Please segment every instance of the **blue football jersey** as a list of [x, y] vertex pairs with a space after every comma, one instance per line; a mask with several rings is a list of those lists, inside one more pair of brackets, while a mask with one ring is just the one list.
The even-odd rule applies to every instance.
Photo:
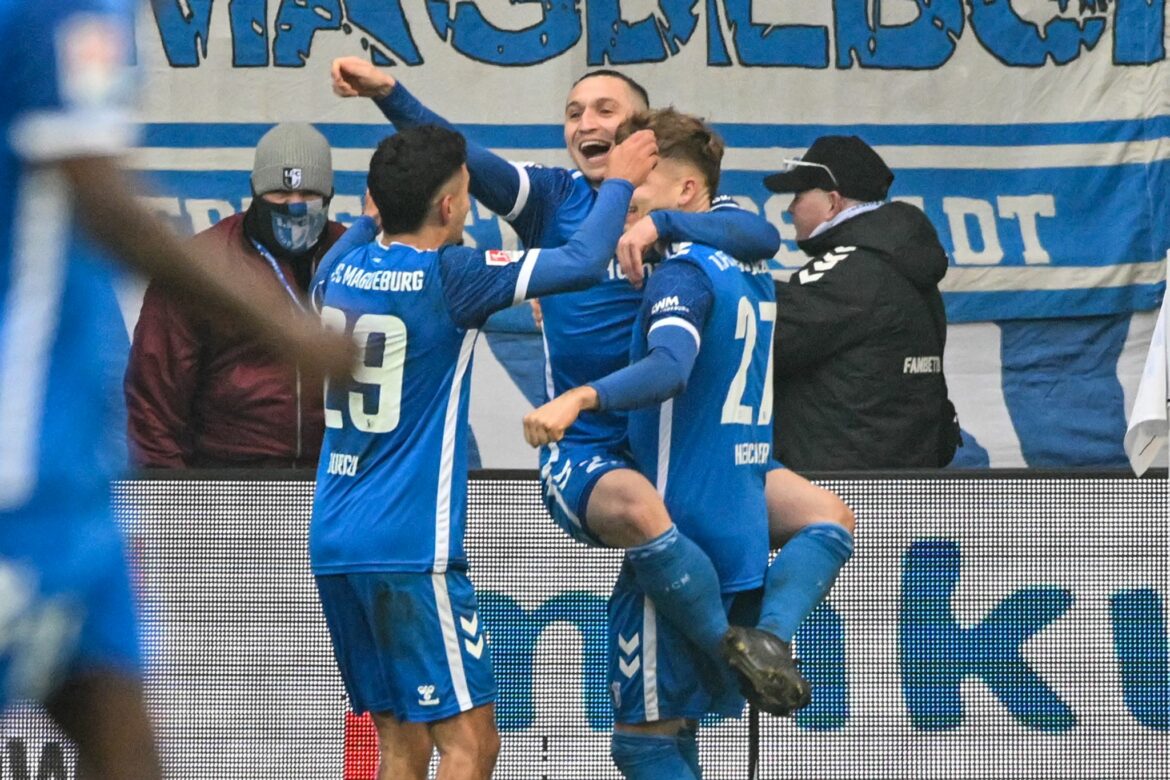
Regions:
[[0, 513], [27, 511], [60, 517], [108, 504], [108, 481], [124, 464], [124, 417], [121, 386], [128, 340], [113, 288], [113, 271], [102, 252], [75, 226], [69, 186], [53, 163], [67, 159], [121, 154], [134, 138], [127, 107], [133, 84], [129, 64], [133, 32], [128, 4], [111, 0], [44, 0], [35, 4], [13, 0], [0, 0], [0, 67], [5, 75], [0, 90], [0, 331], [0, 487]]
[[366, 571], [437, 572], [466, 567], [463, 539], [465, 523], [468, 411], [472, 355], [478, 328], [490, 313], [522, 300], [538, 252], [480, 252], [459, 246], [427, 251], [397, 243], [386, 248], [376, 241], [340, 256], [313, 292], [326, 327], [353, 334], [363, 363], [350, 380], [329, 382], [325, 395], [325, 433], [318, 470], [310, 532], [310, 557], [314, 574]]
[[[653, 328], [677, 326], [689, 331], [700, 348], [685, 391], [667, 402], [630, 413], [630, 445], [639, 469], [657, 487], [674, 522], [712, 558], [725, 593], [758, 587], [763, 581], [769, 550], [764, 486], [771, 450], [772, 389], [772, 343], [776, 310], [774, 284], [766, 263], [744, 264], [717, 250], [698, 244], [677, 244], [648, 281], [631, 349], [631, 360], [639, 360], [647, 352], [647, 335]], [[662, 273], [668, 265], [682, 262], [698, 269], [709, 283], [702, 307], [693, 306], [691, 290], [672, 288], [667, 280], [687, 277]]]
[[[611, 260], [604, 281], [587, 290], [543, 297], [541, 303], [544, 318], [543, 333], [546, 356], [546, 393], [549, 398], [623, 368], [628, 363], [630, 334], [642, 297], [625, 279], [616, 260]], [[507, 217], [526, 247], [557, 247], [566, 243], [588, 215], [597, 197], [596, 191], [579, 171], [529, 165], [521, 168], [522, 186], [520, 199]], [[611, 448], [623, 445], [626, 433], [626, 413], [589, 411], [583, 413], [566, 434], [561, 446], [584, 445]]]

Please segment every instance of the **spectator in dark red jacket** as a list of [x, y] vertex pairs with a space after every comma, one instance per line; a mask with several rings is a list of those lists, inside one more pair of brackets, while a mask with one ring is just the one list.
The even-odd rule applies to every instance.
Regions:
[[[316, 465], [324, 429], [320, 382], [302, 380], [299, 370], [279, 362], [256, 338], [189, 307], [152, 284], [148, 287], [135, 331], [125, 383], [131, 451], [136, 465], [149, 468], [287, 467]], [[246, 212], [228, 217], [191, 239], [203, 249], [233, 258], [233, 283], [247, 289], [283, 288], [289, 307], [304, 307], [309, 282], [321, 257], [345, 229], [327, 217], [333, 190], [332, 156], [326, 139], [310, 125], [290, 123], [276, 126], [258, 142], [251, 179], [254, 200]]]

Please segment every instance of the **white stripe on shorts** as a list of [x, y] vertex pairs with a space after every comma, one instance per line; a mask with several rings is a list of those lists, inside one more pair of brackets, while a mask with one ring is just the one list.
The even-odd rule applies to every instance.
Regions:
[[461, 713], [470, 710], [473, 706], [464, 671], [459, 637], [457, 632], [445, 576], [441, 573], [433, 573], [431, 577], [435, 596], [436, 606], [443, 637], [445, 652], [454, 689]]

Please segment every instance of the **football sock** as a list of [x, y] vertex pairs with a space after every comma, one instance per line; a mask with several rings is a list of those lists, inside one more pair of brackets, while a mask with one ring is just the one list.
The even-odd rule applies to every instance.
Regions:
[[768, 569], [762, 611], [757, 627], [773, 634], [787, 642], [791, 641], [801, 623], [823, 599], [830, 589], [840, 570], [853, 553], [853, 537], [846, 529], [836, 523], [817, 523], [804, 527], [784, 545]]
[[627, 559], [634, 572], [638, 583], [665, 619], [699, 647], [714, 658], [721, 658], [720, 643], [729, 626], [721, 595], [718, 577], [710, 558], [691, 540], [672, 525], [669, 530], [647, 543], [627, 550]]
[[679, 751], [678, 738], [671, 736], [614, 732], [611, 743], [611, 755], [615, 765], [626, 780], [699, 780]]

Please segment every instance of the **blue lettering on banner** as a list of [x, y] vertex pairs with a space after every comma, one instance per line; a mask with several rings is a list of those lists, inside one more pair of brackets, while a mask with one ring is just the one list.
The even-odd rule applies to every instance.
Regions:
[[511, 598], [497, 592], [481, 591], [477, 596], [485, 624], [491, 627], [492, 658], [496, 677], [502, 689], [496, 708], [497, 722], [501, 731], [522, 731], [534, 725], [536, 715], [533, 691], [533, 662], [536, 646], [543, 631], [552, 623], [565, 623], [579, 630], [582, 641], [582, 672], [585, 709], [591, 730], [604, 731], [612, 727], [613, 721], [607, 683], [607, 622], [606, 599], [589, 591], [564, 591], [529, 612]]
[[[549, 60], [566, 52], [579, 41], [581, 33], [581, 23], [577, 6], [579, 0], [513, 0], [513, 4], [540, 3], [543, 19], [538, 24], [519, 30], [502, 29], [487, 21], [476, 4], [454, 0], [427, 0], [428, 13], [433, 27], [441, 39], [448, 41], [459, 52], [472, 59], [491, 64], [518, 66], [535, 64]], [[450, 15], [453, 6], [455, 15]]]
[[[960, 547], [954, 540], [923, 539], [913, 542], [903, 557], [901, 608], [897, 656], [906, 708], [914, 728], [924, 731], [952, 730], [964, 725], [964, 710], [959, 688], [967, 678], [981, 679], [1019, 724], [1045, 733], [1066, 733], [1078, 724], [1075, 714], [1022, 657], [1023, 644], [1067, 613], [1074, 598], [1065, 588], [1028, 586], [1005, 597], [978, 625], [963, 629], [955, 618], [951, 602], [960, 574]], [[523, 731], [536, 723], [533, 662], [542, 633], [557, 622], [575, 628], [581, 636], [583, 706], [591, 730], [604, 732], [613, 726], [607, 683], [606, 598], [589, 591], [564, 591], [530, 611], [520, 606], [512, 597], [493, 591], [479, 591], [480, 610], [491, 631], [493, 662], [502, 688], [496, 711], [502, 732]], [[1166, 623], [1159, 597], [1153, 590], [1124, 590], [1110, 598], [1114, 648], [1120, 666], [1124, 704], [1134, 719], [1149, 729], [1170, 730], [1167, 702], [1168, 673]], [[850, 714], [844, 618], [828, 604], [821, 604], [802, 625], [795, 640], [803, 671], [813, 686], [813, 702], [796, 716], [797, 725], [806, 731], [839, 731], [847, 726]], [[716, 724], [719, 718], [707, 718], [704, 724]]]
[[267, 0], [234, 0], [229, 5], [229, 11], [233, 49], [233, 66], [238, 68], [255, 67], [266, 67], [269, 63], [268, 47], [269, 43], [267, 19]]
[[[1070, 17], [1070, 0], [1058, 0], [1052, 17], [1042, 24], [1019, 16], [1009, 0], [915, 0], [917, 17], [908, 23], [882, 24], [867, 0], [833, 0], [836, 67], [908, 70], [937, 69], [949, 61], [964, 30], [964, 14], [970, 19], [971, 36], [1004, 66], [1030, 68], [1068, 64], [1098, 45], [1108, 30], [1112, 30], [1112, 61], [1118, 65], [1143, 65], [1165, 60], [1165, 3], [1146, 0], [1080, 0]], [[215, 6], [228, 9], [235, 67], [262, 67], [271, 62], [278, 67], [304, 67], [318, 32], [356, 35], [376, 65], [424, 63], [399, 0], [280, 0], [272, 31], [268, 30], [267, 0], [159, 0], [151, 3], [166, 57], [172, 67], [197, 67], [208, 55], [211, 15]], [[585, 14], [589, 65], [654, 63], [676, 55], [692, 40], [698, 24], [698, 0], [658, 0], [656, 11], [635, 21], [623, 18], [623, 0], [540, 0], [541, 21], [519, 30], [500, 28], [486, 19], [476, 2], [427, 0], [427, 14], [437, 36], [462, 56], [498, 66], [532, 65], [561, 56], [578, 44]], [[732, 49], [740, 66], [822, 69], [830, 67], [830, 28], [822, 25], [784, 24], [760, 18], [754, 0], [705, 0], [707, 65], [732, 66]], [[724, 39], [723, 22], [731, 32], [731, 50]]]
[[959, 686], [968, 677], [980, 678], [1020, 723], [1037, 730], [1056, 733], [1072, 730], [1077, 720], [1068, 705], [1057, 696], [1021, 656], [1022, 643], [1063, 615], [1074, 601], [1069, 591], [1058, 588], [1031, 588], [1015, 592], [998, 604], [979, 624], [969, 629], [960, 627], [950, 605], [960, 574], [960, 546], [952, 540], [934, 539], [914, 542], [903, 558], [902, 587], [902, 611], [899, 629], [899, 652], [904, 697], [913, 727], [924, 730], [954, 729], [962, 725], [965, 715]]
[[937, 69], [953, 55], [964, 26], [964, 9], [961, 0], [928, 1], [917, 0], [919, 14], [912, 23], [884, 26], [874, 13], [873, 19], [867, 12], [868, 0], [836, 0], [837, 13], [837, 66], [845, 69], [855, 61], [863, 67], [886, 69]]
[[658, 5], [660, 14], [654, 14], [633, 22], [622, 20], [620, 0], [588, 0], [589, 14], [588, 61], [590, 65], [612, 65], [660, 62], [677, 53], [691, 38], [697, 26], [697, 15], [692, 12], [696, 0], [660, 0]]
[[[962, 168], [909, 168], [900, 170], [890, 195], [920, 204], [936, 229], [953, 265], [944, 284], [943, 293], [950, 323], [1105, 315], [1157, 308], [1165, 283], [1154, 273], [1170, 241], [1170, 201], [1146, 197], [1150, 179], [1170, 175], [1170, 162], [1160, 160], [1148, 166], [1130, 165], [999, 170], [995, 177]], [[169, 216], [182, 231], [198, 231], [242, 208], [241, 194], [249, 191], [248, 170], [226, 171], [152, 171], [147, 175], [158, 200], [172, 200]], [[986, 145], [997, 148], [1029, 144], [1032, 132], [1046, 132], [1066, 143], [1092, 143], [1104, 132], [1143, 137], [1148, 132], [1167, 132], [1168, 119], [1161, 119], [1149, 130], [1139, 121], [1101, 128], [1086, 124], [1073, 136], [1064, 125], [1019, 126], [1011, 137], [980, 137], [975, 128], [933, 126], [941, 158], [950, 144]], [[779, 227], [782, 238], [780, 261], [790, 270], [807, 261], [796, 245], [785, 196], [770, 193], [762, 186], [763, 170], [726, 170], [720, 186]], [[253, 146], [269, 125], [210, 124], [193, 133], [191, 124], [147, 126], [147, 146], [181, 148], [194, 135], [210, 146]], [[913, 144], [904, 128], [860, 126], [809, 129], [799, 138], [790, 127], [768, 125], [775, 143], [801, 147], [822, 131], [872, 134], [874, 144]], [[505, 244], [500, 219], [476, 202], [465, 225], [465, 242], [472, 247], [515, 249]], [[337, 171], [334, 217], [346, 222], [357, 216], [366, 175], [355, 171]], [[382, 125], [319, 125], [335, 148], [373, 146], [385, 131]], [[761, 129], [742, 125], [718, 125], [731, 144], [748, 148], [767, 142]], [[490, 145], [506, 144], [511, 127], [476, 125], [467, 131]], [[534, 148], [560, 147], [559, 127], [549, 125], [550, 132], [531, 143]], [[1101, 199], [1086, 211], [1085, 192], [1102, 193]], [[1041, 287], [1032, 283], [1034, 270], [1047, 274]], [[995, 268], [1016, 276], [995, 276], [984, 273]]]
[[848, 683], [845, 659], [845, 630], [843, 618], [827, 603], [822, 603], [802, 622], [794, 642], [802, 665], [801, 670], [812, 686], [813, 694], [812, 703], [795, 714], [799, 728], [815, 731], [832, 731], [844, 729], [849, 717]]
[[1120, 665], [1123, 695], [1127, 708], [1137, 721], [1147, 728], [1163, 731], [1170, 731], [1170, 660], [1167, 648], [1167, 626], [1162, 604], [1153, 590], [1141, 589], [1124, 591], [1113, 595], [1110, 601], [1114, 638], [1114, 646]]

